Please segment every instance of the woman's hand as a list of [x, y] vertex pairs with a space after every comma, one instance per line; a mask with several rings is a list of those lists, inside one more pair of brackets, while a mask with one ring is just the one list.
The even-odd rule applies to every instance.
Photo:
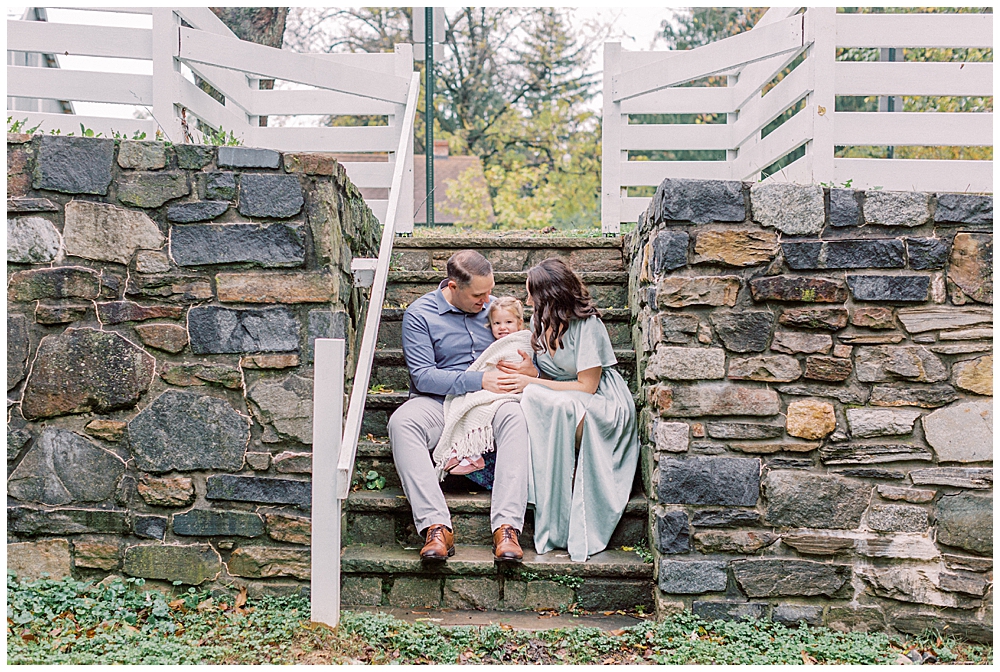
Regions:
[[522, 374], [534, 377], [538, 377], [538, 372], [533, 363], [532, 356], [528, 353], [522, 350], [517, 350], [523, 359], [516, 363], [503, 360], [497, 363], [497, 368], [501, 373], [512, 374]]
[[523, 391], [526, 386], [532, 382], [536, 382], [537, 378], [522, 374], [499, 374], [497, 381], [501, 393], [519, 393]]

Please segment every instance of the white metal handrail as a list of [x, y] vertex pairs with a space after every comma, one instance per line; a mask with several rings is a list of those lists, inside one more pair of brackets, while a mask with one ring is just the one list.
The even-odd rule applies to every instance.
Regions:
[[[890, 112], [836, 112], [837, 96], [992, 96], [993, 62], [857, 62], [836, 60], [839, 48], [988, 48], [992, 46], [992, 14], [839, 14], [832, 8], [772, 7], [751, 31], [686, 52], [627, 52], [614, 42], [605, 44], [602, 168], [602, 227], [605, 233], [618, 233], [621, 222], [634, 222], [649, 204], [649, 197], [628, 196], [628, 187], [656, 187], [665, 177], [759, 181], [762, 170], [798, 149], [805, 154], [765, 180], [805, 183], [850, 183], [855, 188], [879, 187], [900, 190], [992, 192], [992, 162], [948, 159], [894, 160], [834, 157], [837, 146], [992, 146], [992, 113]], [[725, 124], [629, 124], [629, 115], [723, 113]], [[629, 152], [715, 150], [721, 153], [719, 160], [642, 160]], [[727, 76], [726, 87], [682, 86], [711, 75]], [[772, 81], [799, 56], [805, 60], [776, 84]]]
[[[362, 341], [357, 359], [357, 363], [344, 431], [341, 453], [337, 471], [337, 491], [339, 499], [346, 499], [349, 493], [375, 349], [384, 299], [393, 244], [396, 233], [395, 224], [400, 204], [400, 193], [404, 175], [403, 161], [398, 161], [394, 169], [387, 213], [381, 238], [374, 281], [370, 294]], [[415, 117], [419, 87], [419, 73], [412, 73], [403, 121], [404, 128], [412, 128]], [[396, 156], [407, 156], [407, 143], [412, 143], [412, 133], [403, 133], [400, 138]]]

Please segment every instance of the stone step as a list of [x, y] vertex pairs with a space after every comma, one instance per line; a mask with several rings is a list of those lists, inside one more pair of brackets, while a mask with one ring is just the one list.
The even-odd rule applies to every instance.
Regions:
[[[409, 390], [409, 375], [401, 349], [382, 349], [375, 352], [371, 377], [371, 385], [381, 385], [386, 388], [398, 391]], [[630, 349], [616, 349], [615, 354], [619, 362], [616, 368], [626, 381], [634, 393], [635, 363], [635, 352]]]
[[341, 602], [347, 606], [419, 607], [464, 609], [485, 609], [509, 611], [541, 609], [565, 609], [573, 605], [585, 611], [652, 610], [655, 568], [631, 551], [610, 550], [597, 554], [584, 563], [572, 563], [565, 551], [555, 551], [540, 556], [526, 549], [523, 563], [516, 565], [496, 564], [489, 545], [456, 545], [456, 554], [445, 563], [423, 563], [418, 556], [419, 546], [386, 545], [345, 545], [341, 559]]
[[[343, 506], [344, 515], [343, 544], [388, 544], [421, 545], [422, 541], [413, 525], [410, 507], [401, 487], [397, 485], [378, 490], [359, 489], [351, 493]], [[447, 477], [443, 487], [447, 504], [451, 513], [457, 544], [490, 544], [492, 540], [490, 521], [491, 495], [463, 477]], [[647, 538], [648, 516], [648, 502], [644, 494], [638, 493], [630, 498], [622, 518], [609, 542], [609, 548], [638, 545]], [[533, 509], [529, 504], [521, 537], [522, 546], [533, 549]], [[391, 464], [391, 454], [386, 459]]]
[[[424, 294], [437, 288], [443, 276], [442, 270], [419, 271], [407, 271], [389, 271], [385, 300], [386, 304], [394, 306], [407, 306]], [[578, 273], [587, 286], [599, 308], [627, 308], [628, 273], [624, 271], [586, 271]], [[492, 293], [498, 296], [514, 296], [524, 301], [526, 297], [525, 283], [527, 274], [523, 270], [514, 272], [494, 272], [494, 278], [496, 285]]]
[[478, 250], [492, 263], [495, 272], [523, 271], [549, 257], [561, 257], [578, 272], [594, 271], [625, 270], [621, 238], [579, 238], [515, 235], [497, 236], [416, 236], [409, 238], [397, 238], [394, 244], [392, 266], [393, 270], [428, 271], [435, 270], [444, 271], [448, 257], [456, 251], [470, 248]]
[[[608, 308], [601, 310], [602, 320], [605, 324], [614, 347], [620, 349], [632, 349], [631, 318], [630, 310], [626, 308]], [[401, 336], [402, 321], [405, 310], [400, 308], [383, 308], [377, 344], [378, 349], [401, 349]], [[532, 309], [528, 307], [525, 311], [526, 324], [532, 313]]]

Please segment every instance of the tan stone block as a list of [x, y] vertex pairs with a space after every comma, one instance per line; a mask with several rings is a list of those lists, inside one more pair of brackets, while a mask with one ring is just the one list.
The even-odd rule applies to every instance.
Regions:
[[309, 518], [275, 513], [264, 514], [268, 536], [277, 541], [306, 545], [310, 545], [311, 533], [311, 522]]
[[173, 507], [181, 507], [187, 505], [194, 501], [195, 493], [192, 479], [187, 477], [158, 478], [147, 476], [143, 476], [138, 483], [137, 488], [140, 495], [146, 503], [152, 506]]
[[280, 369], [300, 366], [300, 357], [296, 354], [258, 354], [243, 356], [240, 360], [240, 367], [247, 369]]
[[223, 302], [267, 303], [325, 303], [336, 299], [339, 294], [339, 276], [331, 274], [311, 273], [262, 273], [258, 274], [240, 273], [220, 273], [215, 276], [219, 300]]
[[86, 425], [85, 430], [87, 434], [112, 442], [116, 442], [121, 439], [127, 426], [126, 422], [101, 419], [95, 419]]
[[188, 334], [186, 329], [180, 325], [170, 324], [143, 324], [135, 327], [140, 339], [144, 345], [171, 353], [177, 353], [184, 349], [188, 341]]
[[992, 364], [992, 354], [975, 359], [956, 363], [952, 370], [952, 379], [955, 386], [961, 389], [973, 392], [977, 394], [992, 396], [992, 383], [993, 379]]
[[679, 308], [691, 305], [731, 306], [735, 305], [741, 282], [738, 276], [716, 276], [694, 277], [668, 276], [661, 279], [656, 290], [656, 298], [659, 308]]
[[290, 549], [256, 546], [246, 546], [234, 550], [227, 564], [228, 570], [231, 575], [252, 578], [264, 578], [278, 576], [288, 576], [305, 580], [310, 578], [311, 564], [309, 550]]
[[770, 261], [777, 254], [777, 234], [770, 232], [756, 230], [720, 230], [699, 232], [696, 238], [694, 263], [705, 262], [720, 262], [724, 264], [736, 266], [752, 266]]
[[786, 421], [786, 431], [789, 435], [812, 440], [824, 438], [836, 429], [836, 418], [833, 405], [827, 402], [811, 400], [793, 401], [788, 406]]
[[44, 572], [52, 579], [60, 579], [71, 575], [72, 571], [69, 542], [65, 539], [49, 539], [45, 540], [7, 544], [7, 569], [16, 573], [18, 578], [22, 580], [38, 580]]
[[74, 557], [74, 563], [76, 567], [109, 570], [117, 568], [119, 560], [119, 545], [117, 541], [86, 539], [78, 539], [73, 541]]

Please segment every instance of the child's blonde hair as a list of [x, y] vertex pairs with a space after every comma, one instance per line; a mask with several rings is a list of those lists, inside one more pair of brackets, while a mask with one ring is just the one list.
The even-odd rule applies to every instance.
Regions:
[[516, 316], [523, 326], [524, 320], [524, 310], [522, 302], [517, 298], [509, 296], [496, 298], [489, 309], [487, 323], [488, 327], [494, 311], [502, 309], [507, 311]]

